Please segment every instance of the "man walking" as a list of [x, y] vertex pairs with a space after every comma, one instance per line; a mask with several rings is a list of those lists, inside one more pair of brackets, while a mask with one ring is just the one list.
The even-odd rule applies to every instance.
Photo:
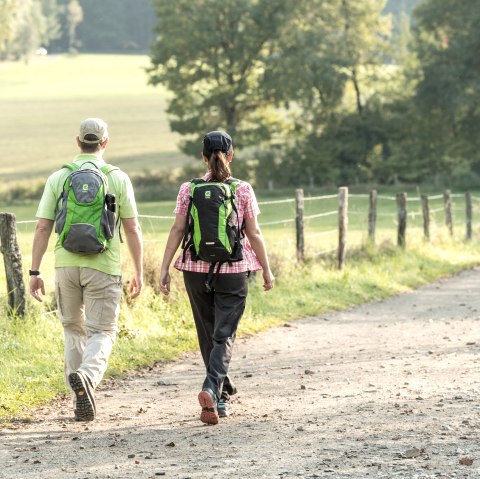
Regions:
[[[119, 229], [116, 224], [116, 216], [121, 220], [129, 252], [133, 261], [134, 273], [130, 283], [129, 291], [132, 299], [140, 294], [142, 287], [142, 239], [133, 189], [129, 178], [126, 173], [105, 163], [103, 156], [109, 141], [107, 124], [99, 118], [89, 118], [81, 122], [79, 134], [76, 139], [80, 152], [71, 164], [66, 164], [48, 178], [36, 215], [38, 219], [33, 241], [29, 288], [31, 295], [40, 302], [46, 291], [40, 271], [41, 264], [55, 222], [58, 235], [55, 251], [55, 291], [59, 317], [64, 329], [65, 378], [67, 386], [73, 391], [74, 411], [75, 419], [79, 421], [92, 421], [96, 413], [94, 392], [104, 374], [116, 335], [122, 289]], [[85, 218], [73, 225], [75, 214], [82, 210], [82, 200], [87, 204], [83, 208]], [[99, 211], [97, 226], [94, 211]], [[95, 208], [96, 197], [99, 205]]]

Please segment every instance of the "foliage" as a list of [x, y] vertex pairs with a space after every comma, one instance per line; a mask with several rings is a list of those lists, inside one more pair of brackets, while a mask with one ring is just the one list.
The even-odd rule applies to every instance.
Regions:
[[74, 53], [78, 51], [101, 52], [121, 51], [126, 52], [145, 52], [153, 39], [153, 11], [150, 0], [104, 0], [100, 2], [93, 0], [0, 0], [0, 59], [27, 60], [40, 47], [45, 47], [54, 52], [65, 52]]
[[201, 135], [213, 129], [222, 128], [229, 131], [238, 147], [255, 144], [271, 139], [273, 130], [281, 120], [277, 117], [268, 121], [264, 121], [274, 114], [272, 100], [265, 92], [265, 70], [270, 59], [276, 55], [279, 38], [288, 25], [296, 2], [289, 0], [217, 0], [200, 1], [180, 0], [173, 4], [167, 0], [155, 0], [154, 5], [159, 21], [156, 31], [158, 35], [152, 51], [152, 67], [149, 71], [151, 84], [164, 84], [174, 95], [168, 109], [171, 119], [171, 128], [186, 137], [182, 147], [183, 151], [197, 155], [201, 150]]
[[477, 132], [480, 125], [480, 110], [478, 106], [480, 87], [478, 80], [480, 73], [480, 63], [477, 53], [480, 47], [480, 34], [478, 27], [480, 16], [477, 2], [473, 0], [425, 0], [415, 11], [415, 30], [416, 50], [421, 68], [418, 86], [414, 100], [418, 106], [420, 115], [429, 119], [428, 124], [424, 125], [435, 147], [431, 152], [436, 158], [436, 169], [447, 175], [455, 174], [459, 165], [472, 169], [476, 174], [480, 173], [480, 142]]
[[57, 17], [57, 7], [56, 0], [0, 0], [0, 60], [10, 59], [28, 61], [33, 52], [42, 45], [48, 45], [50, 41], [56, 38], [59, 33], [59, 25]]
[[15, 10], [16, 4], [16, 0], [0, 0], [0, 59], [5, 58], [8, 45], [12, 40], [15, 34], [13, 18], [13, 14]]
[[[62, 36], [52, 44], [52, 50], [63, 52], [71, 50], [72, 39], [76, 44], [76, 48], [82, 52], [143, 52], [147, 50], [153, 39], [153, 11], [150, 0], [104, 0], [100, 2], [93, 0], [79, 0], [77, 5], [73, 5], [70, 0], [58, 0], [64, 4], [59, 12], [62, 18]], [[72, 15], [72, 6], [78, 11], [78, 6], [81, 10], [83, 17], [75, 19]], [[75, 29], [72, 33], [70, 29], [75, 25]], [[75, 35], [71, 39], [71, 33]]]
[[[239, 2], [200, 1], [179, 3], [174, 10], [168, 1], [156, 0], [155, 5], [159, 21], [157, 29], [159, 37], [152, 54], [151, 83], [165, 85], [174, 95], [169, 107], [171, 127], [184, 137], [183, 150], [191, 154], [198, 154], [201, 135], [206, 131], [221, 127], [232, 133], [236, 146], [243, 147], [238, 170], [246, 174], [258, 185], [313, 185], [340, 182], [360, 182], [382, 177], [390, 181], [399, 174], [388, 169], [379, 173], [379, 164], [390, 156], [388, 125], [385, 121], [387, 105], [400, 94], [404, 77], [400, 66], [394, 71], [384, 67], [385, 59], [394, 55], [390, 42], [391, 18], [380, 15], [386, 3], [382, 0], [355, 2], [348, 0], [326, 0], [283, 2], [281, 10], [276, 2], [244, 0]], [[268, 17], [268, 27], [261, 23]], [[199, 23], [203, 24], [201, 29], [193, 27]], [[269, 8], [276, 13], [266, 14]]]

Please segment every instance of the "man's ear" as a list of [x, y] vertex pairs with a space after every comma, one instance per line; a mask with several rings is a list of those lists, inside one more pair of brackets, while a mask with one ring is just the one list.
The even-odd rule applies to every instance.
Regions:
[[234, 150], [232, 149], [228, 155], [227, 157], [227, 161], [230, 162], [231, 162], [234, 156]]
[[101, 149], [105, 149], [107, 146], [109, 142], [109, 138], [106, 138], [100, 146], [101, 146]]
[[76, 137], [76, 142], [78, 147], [81, 147], [81, 142], [79, 136]]

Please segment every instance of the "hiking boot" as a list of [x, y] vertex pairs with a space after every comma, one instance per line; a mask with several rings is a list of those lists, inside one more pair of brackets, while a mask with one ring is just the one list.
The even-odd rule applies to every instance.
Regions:
[[228, 399], [222, 398], [218, 401], [217, 408], [218, 416], [221, 417], [228, 417], [230, 413], [230, 402]]
[[214, 425], [218, 423], [219, 417], [217, 411], [217, 407], [215, 397], [213, 393], [210, 389], [205, 389], [200, 392], [198, 396], [198, 400], [201, 407], [202, 407], [202, 411], [200, 416], [200, 420], [204, 423]]
[[88, 379], [79, 372], [75, 372], [68, 375], [69, 383], [76, 397], [76, 407], [74, 412], [76, 421], [91, 421], [95, 419], [96, 409], [95, 405], [94, 390]]

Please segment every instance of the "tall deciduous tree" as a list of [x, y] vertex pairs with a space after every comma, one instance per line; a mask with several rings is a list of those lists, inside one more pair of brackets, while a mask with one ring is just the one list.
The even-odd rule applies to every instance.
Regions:
[[167, 0], [154, 0], [154, 6], [160, 21], [157, 28], [158, 37], [152, 52], [152, 67], [149, 72], [151, 84], [164, 84], [174, 94], [168, 109], [173, 130], [191, 138], [183, 143], [184, 151], [198, 155], [200, 136], [203, 132], [217, 128], [224, 128], [232, 134], [237, 145], [245, 145], [268, 139], [273, 125], [278, 119], [271, 108], [274, 99], [268, 96], [264, 85], [266, 65], [277, 52], [279, 39], [289, 22], [291, 14], [298, 2], [294, 0], [178, 0], [174, 2]]
[[292, 106], [293, 116], [296, 112], [294, 135], [295, 146], [286, 157], [289, 169], [296, 176], [299, 183], [316, 184], [327, 181], [350, 181], [357, 178], [365, 169], [368, 156], [374, 146], [384, 138], [378, 132], [379, 108], [388, 99], [390, 74], [384, 64], [390, 53], [390, 41], [391, 23], [389, 18], [381, 15], [385, 2], [381, 0], [367, 0], [360, 2], [349, 0], [311, 0], [307, 2], [299, 2], [296, 11], [296, 18], [293, 26], [282, 39], [281, 52], [277, 63], [269, 73], [273, 89]]

